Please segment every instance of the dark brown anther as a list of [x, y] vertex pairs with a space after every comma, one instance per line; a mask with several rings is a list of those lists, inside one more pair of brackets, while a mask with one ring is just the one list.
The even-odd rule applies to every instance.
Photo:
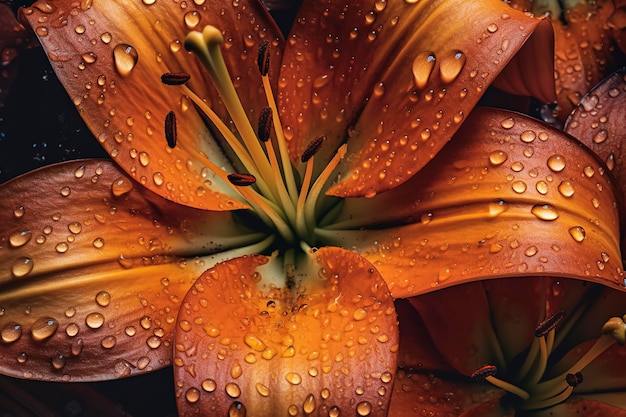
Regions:
[[166, 116], [164, 125], [165, 129], [165, 135], [169, 148], [175, 148], [177, 141], [176, 116], [174, 112], [170, 111]]
[[581, 372], [576, 372], [575, 374], [569, 373], [566, 376], [566, 381], [568, 385], [575, 388], [576, 387], [581, 383], [583, 382], [583, 377]]
[[544, 320], [540, 323], [539, 323], [535, 329], [535, 337], [542, 337], [546, 335], [557, 326], [564, 317], [565, 313], [562, 309]]
[[232, 173], [227, 176], [228, 180], [234, 185], [239, 186], [249, 186], [253, 185], [256, 181], [256, 179], [253, 175], [245, 173]]
[[180, 72], [182, 73], [168, 73], [162, 74], [161, 79], [162, 83], [168, 85], [181, 85], [186, 83], [190, 79], [190, 75], [186, 73]]
[[475, 371], [471, 374], [471, 378], [478, 381], [484, 380], [486, 378], [490, 376], [494, 376], [497, 372], [497, 367], [494, 365], [485, 365]]
[[259, 119], [258, 128], [258, 137], [260, 141], [265, 142], [270, 138], [271, 131], [273, 127], [272, 110], [270, 107], [264, 107], [261, 112]]
[[301, 162], [305, 163], [318, 152], [321, 148], [323, 144], [327, 137], [323, 135], [319, 136], [309, 143], [308, 147], [304, 151], [301, 157]]
[[270, 58], [270, 50], [269, 45], [267, 40], [265, 40], [260, 43], [258, 54], [257, 61], [260, 72], [262, 76], [266, 76], [269, 70]]

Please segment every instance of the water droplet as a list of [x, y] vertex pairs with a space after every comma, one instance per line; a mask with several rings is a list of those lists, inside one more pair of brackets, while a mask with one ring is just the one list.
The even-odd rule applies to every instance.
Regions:
[[115, 336], [105, 336], [101, 341], [101, 346], [106, 349], [110, 349], [114, 347], [116, 345], [116, 341], [117, 341]]
[[114, 47], [113, 52], [113, 57], [116, 71], [122, 76], [127, 76], [130, 74], [137, 63], [138, 59], [138, 54], [136, 50], [133, 46], [126, 44], [119, 44]]
[[0, 332], [0, 337], [3, 343], [13, 343], [21, 337], [22, 331], [22, 327], [20, 324], [13, 322], [9, 322], [4, 326]]
[[70, 350], [72, 355], [74, 356], [78, 356], [82, 351], [83, 347], [83, 340], [79, 338], [80, 339], [74, 339], [72, 342]]
[[244, 343], [252, 349], [258, 352], [261, 352], [265, 350], [267, 346], [259, 339], [254, 335], [250, 334], [248, 334], [244, 336]]
[[359, 321], [364, 320], [367, 316], [367, 311], [363, 308], [357, 308], [353, 314], [353, 318], [357, 321]]
[[299, 373], [291, 372], [285, 375], [285, 379], [291, 384], [294, 385], [298, 385], [302, 382], [302, 378]]
[[133, 187], [132, 181], [125, 177], [119, 177], [112, 183], [111, 188], [112, 193], [115, 197], [119, 197], [131, 191]]
[[31, 327], [31, 334], [32, 338], [36, 341], [42, 341], [48, 339], [53, 336], [56, 332], [59, 325], [58, 321], [53, 318], [49, 317], [41, 317], [34, 322]]
[[71, 323], [66, 326], [65, 331], [66, 335], [70, 337], [75, 337], [79, 332], [79, 326], [75, 323]]
[[192, 11], [194, 12], [187, 12], [184, 16], [184, 22], [188, 29], [192, 29], [196, 27], [199, 23], [201, 19], [201, 14], [196, 11]]
[[527, 185], [522, 181], [516, 181], [511, 184], [512, 190], [519, 194], [520, 194], [525, 192], [527, 188]]
[[59, 243], [55, 246], [55, 250], [59, 253], [64, 253], [68, 251], [69, 247], [69, 246], [67, 243], [63, 242], [60, 243]]
[[601, 143], [605, 142], [608, 137], [608, 131], [604, 129], [600, 129], [593, 137], [593, 142], [597, 144], [601, 144]]
[[237, 359], [235, 359], [231, 368], [230, 373], [230, 374], [233, 379], [237, 379], [238, 378], [242, 375], [243, 371], [242, 367], [240, 363]]
[[30, 258], [26, 257], [20, 257], [16, 259], [11, 268], [12, 275], [16, 278], [21, 278], [29, 274], [32, 270], [34, 266], [34, 262]]
[[531, 209], [531, 213], [541, 220], [551, 221], [555, 220], [560, 216], [556, 210], [553, 206], [546, 204], [535, 204]]
[[61, 354], [57, 354], [59, 355], [53, 357], [51, 361], [51, 363], [54, 369], [59, 370], [63, 368], [65, 366], [66, 362], [65, 356]]
[[586, 236], [586, 232], [584, 228], [580, 226], [573, 226], [575, 227], [571, 227], [568, 231], [570, 235], [574, 240], [578, 242], [582, 242], [585, 238]]
[[558, 154], [555, 154], [548, 158], [547, 163], [548, 166], [552, 171], [557, 172], [561, 172], [565, 167], [565, 160], [563, 156]]
[[186, 391], [185, 395], [185, 399], [190, 403], [195, 403], [199, 401], [200, 397], [200, 392], [197, 388], [193, 387], [191, 387]]
[[489, 160], [490, 164], [494, 166], [498, 166], [505, 162], [508, 158], [508, 154], [506, 152], [502, 151], [493, 151], [489, 156]]
[[17, 355], [16, 359], [18, 363], [23, 364], [27, 362], [28, 358], [27, 354], [23, 352]]
[[508, 209], [508, 205], [505, 201], [501, 200], [489, 203], [488, 208], [489, 215], [490, 217], [494, 217], [499, 215], [506, 211]]
[[412, 71], [414, 76], [415, 84], [418, 89], [424, 89], [428, 83], [430, 76], [435, 65], [436, 59], [435, 53], [430, 51], [424, 51], [417, 55], [413, 61], [412, 67]]
[[356, 410], [358, 415], [363, 417], [368, 416], [369, 416], [372, 410], [372, 405], [367, 401], [362, 401], [357, 405]]
[[82, 230], [82, 226], [81, 223], [77, 222], [73, 222], [68, 224], [68, 229], [71, 233], [75, 234], [79, 234]]
[[105, 32], [101, 34], [100, 38], [103, 43], [108, 44], [111, 42], [112, 38], [112, 36], [110, 32]]
[[232, 398], [236, 398], [240, 396], [241, 394], [241, 390], [239, 386], [237, 384], [230, 382], [225, 385], [225, 390], [227, 394], [228, 395]]
[[303, 410], [306, 414], [312, 414], [316, 408], [316, 403], [315, 398], [312, 394], [308, 394], [304, 401], [302, 406]]
[[23, 217], [25, 213], [25, 208], [22, 206], [19, 207], [13, 210], [13, 214], [14, 218], [18, 219]]
[[88, 327], [92, 329], [96, 329], [101, 327], [104, 323], [104, 316], [100, 313], [95, 312], [87, 315], [85, 319], [85, 322]]
[[9, 243], [11, 247], [15, 248], [23, 246], [28, 243], [31, 239], [33, 234], [29, 231], [20, 231], [22, 232], [18, 232], [12, 233], [9, 237]]
[[161, 341], [159, 337], [155, 336], [150, 336], [146, 341], [147, 344], [150, 348], [155, 349], [159, 348], [161, 345]]
[[202, 381], [201, 386], [203, 390], [210, 393], [215, 391], [217, 387], [217, 386], [216, 382], [212, 379], [206, 379]]
[[390, 383], [392, 380], [393, 376], [391, 372], [384, 372], [381, 376], [380, 378], [383, 383]]
[[233, 402], [229, 408], [228, 413], [228, 417], [246, 417], [246, 409], [244, 405], [240, 402], [236, 401], [234, 402]]
[[442, 58], [440, 64], [440, 76], [442, 81], [447, 84], [453, 82], [457, 78], [464, 66], [467, 58], [463, 52], [456, 50], [449, 53]]
[[102, 238], [95, 238], [92, 243], [95, 248], [99, 249], [103, 247], [104, 245], [104, 239]]
[[268, 387], [267, 387], [261, 383], [256, 383], [255, 386], [257, 393], [263, 397], [267, 397], [270, 395], [270, 391]]
[[507, 119], [502, 120], [500, 124], [502, 128], [507, 129], [511, 129], [515, 124], [515, 120], [511, 117], [505, 118]]
[[574, 186], [571, 182], [566, 180], [561, 182], [558, 187], [560, 194], [567, 198], [569, 198], [573, 196], [575, 192]]
[[533, 142], [534, 141], [536, 137], [536, 133], [534, 131], [530, 130], [526, 130], [520, 134], [520, 138], [522, 142], [529, 143]]
[[492, 23], [487, 26], [487, 31], [490, 33], [494, 33], [498, 30], [498, 26], [494, 23]]
[[96, 294], [95, 300], [98, 305], [102, 307], [105, 307], [109, 305], [111, 300], [111, 295], [106, 291], [101, 291]]

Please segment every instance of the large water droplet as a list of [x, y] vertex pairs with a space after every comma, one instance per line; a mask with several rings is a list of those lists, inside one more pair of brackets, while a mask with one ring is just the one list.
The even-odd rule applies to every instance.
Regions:
[[95, 300], [98, 305], [102, 307], [105, 307], [109, 305], [111, 300], [111, 295], [106, 291], [101, 291], [96, 294]]
[[457, 78], [464, 66], [467, 58], [465, 54], [461, 51], [455, 50], [445, 55], [441, 60], [439, 70], [440, 68], [440, 76], [442, 81], [447, 84], [453, 82]]
[[233, 402], [229, 408], [228, 413], [228, 417], [246, 417], [246, 409], [244, 405], [240, 402], [236, 401], [234, 402]]
[[225, 386], [225, 390], [227, 394], [228, 395], [232, 398], [236, 398], [240, 396], [241, 395], [241, 391], [240, 387], [236, 384], [231, 382], [232, 383], [227, 383]]
[[31, 327], [31, 332], [32, 338], [36, 341], [42, 341], [47, 339], [51, 337], [55, 334], [57, 330], [59, 325], [58, 321], [53, 318], [49, 317], [41, 317], [34, 322]]
[[119, 44], [114, 47], [113, 52], [113, 57], [116, 71], [122, 76], [128, 76], [132, 71], [138, 61], [138, 54], [136, 50], [133, 46], [126, 44]]
[[303, 410], [306, 414], [312, 414], [316, 408], [316, 404], [315, 397], [311, 394], [309, 394], [305, 399], [302, 406]]
[[586, 232], [584, 228], [580, 226], [573, 226], [575, 227], [571, 227], [568, 231], [570, 235], [574, 240], [578, 242], [582, 242], [585, 238], [586, 236]]
[[11, 271], [14, 277], [21, 278], [29, 274], [32, 270], [34, 266], [33, 260], [27, 257], [20, 257], [16, 259], [11, 268]]
[[32, 233], [29, 231], [22, 231], [20, 232], [16, 232], [11, 234], [9, 238], [9, 243], [11, 247], [15, 248], [20, 247], [24, 245], [30, 241], [32, 237]]
[[361, 401], [357, 406], [356, 409], [358, 415], [363, 417], [368, 416], [369, 416], [372, 410], [372, 406], [369, 402], [365, 401]]
[[197, 388], [193, 387], [192, 387], [187, 390], [185, 394], [185, 398], [188, 402], [193, 403], [195, 403], [199, 401], [200, 397], [200, 392]]
[[418, 89], [424, 89], [428, 83], [430, 76], [435, 65], [436, 59], [435, 53], [431, 51], [424, 51], [416, 56], [413, 62], [412, 67], [412, 71], [414, 76], [415, 84]]
[[85, 321], [86, 325], [92, 329], [96, 329], [101, 327], [104, 323], [104, 316], [100, 313], [99, 313], [93, 312], [95, 313], [91, 313], [86, 316]]
[[555, 208], [550, 205], [546, 204], [537, 204], [532, 207], [531, 212], [534, 215], [538, 218], [542, 220], [550, 221], [555, 220], [559, 217], [559, 215]]

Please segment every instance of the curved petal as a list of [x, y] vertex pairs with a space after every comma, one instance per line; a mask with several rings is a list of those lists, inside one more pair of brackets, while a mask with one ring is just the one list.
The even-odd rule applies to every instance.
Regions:
[[[244, 206], [233, 200], [231, 189], [220, 182], [205, 166], [207, 157], [226, 170], [230, 165], [191, 103], [178, 88], [161, 84], [160, 75], [166, 72], [187, 72], [193, 77], [188, 85], [226, 119], [225, 113], [208, 78], [197, 59], [182, 47], [185, 34], [210, 23], [224, 29], [225, 48], [237, 52], [224, 54], [233, 79], [247, 81], [238, 83], [238, 91], [252, 110], [259, 110], [265, 103], [256, 61], [257, 51], [254, 46], [265, 38], [280, 46], [281, 36], [260, 2], [243, 0], [224, 7], [211, 3], [164, 1], [98, 1], [78, 3], [69, 0], [49, 1], [40, 0], [22, 13], [35, 31], [46, 50], [55, 71], [92, 132], [115, 161], [131, 176], [159, 195], [181, 204], [213, 210], [225, 210]], [[173, 149], [168, 147], [163, 130], [166, 114], [173, 109], [178, 115], [178, 143]], [[281, 48], [272, 48], [277, 59]], [[257, 123], [253, 112], [250, 116]]]
[[[285, 49], [280, 83], [281, 117], [285, 126], [293, 159], [317, 136], [324, 135], [329, 139], [318, 155], [330, 155], [346, 140], [352, 156], [344, 159], [339, 168], [341, 181], [330, 189], [330, 194], [338, 196], [369, 196], [396, 186], [409, 178], [431, 159], [450, 138], [487, 88], [529, 38], [538, 37], [530, 46], [537, 62], [549, 63], [552, 58], [550, 25], [515, 11], [500, 1], [423, 1], [415, 2], [362, 0], [348, 4], [333, 1], [304, 3]], [[550, 64], [537, 68], [532, 77], [523, 76], [528, 89], [518, 84], [516, 91], [550, 97], [553, 77]], [[458, 21], [467, 21], [464, 37], [458, 36]]]
[[625, 151], [622, 147], [626, 137], [623, 125], [626, 114], [626, 69], [622, 69], [609, 76], [585, 95], [566, 121], [564, 130], [577, 138], [597, 154], [605, 162], [608, 169], [612, 171], [618, 182], [617, 185], [620, 191], [622, 202], [626, 201], [626, 171], [623, 166]]
[[74, 161], [35, 171], [3, 185], [1, 189], [0, 210], [0, 372], [22, 378], [57, 380], [87, 380], [110, 379], [153, 370], [170, 364], [174, 321], [181, 300], [195, 278], [210, 265], [211, 259], [186, 260], [181, 257], [225, 249], [242, 242], [238, 230], [228, 212], [210, 213], [177, 205], [137, 187], [108, 161]]
[[[418, 175], [402, 186], [369, 200], [346, 200], [343, 214], [319, 234], [335, 245], [356, 249], [374, 263], [386, 280], [395, 297], [406, 297], [471, 280], [523, 274], [532, 275], [570, 276], [602, 283], [619, 288], [624, 288], [619, 241], [617, 209], [610, 177], [594, 155], [568, 136], [536, 120], [510, 112], [477, 108], [467, 120], [453, 141]], [[374, 225], [382, 230], [353, 230]]]
[[322, 248], [297, 264], [295, 271], [284, 273], [282, 259], [259, 256], [237, 258], [217, 265], [201, 276], [186, 296], [178, 316], [174, 363], [177, 401], [181, 417], [199, 414], [271, 416], [287, 414], [325, 416], [332, 412], [343, 415], [385, 416], [390, 399], [398, 346], [397, 321], [393, 301], [384, 282], [372, 265], [355, 253], [337, 248]]
[[572, 398], [566, 402], [544, 410], [536, 412], [532, 415], [535, 417], [569, 417], [575, 415], [583, 415], [586, 417], [626, 417], [626, 409], [608, 404], [601, 401], [586, 400], [577, 398]]
[[614, 8], [612, 1], [599, 1], [597, 2], [579, 2], [564, 13], [565, 24], [558, 20], [558, 16], [554, 16], [553, 23], [555, 30], [555, 75], [557, 90], [558, 116], [562, 121], [566, 119], [586, 92], [616, 68], [615, 48], [611, 32], [606, 23]]

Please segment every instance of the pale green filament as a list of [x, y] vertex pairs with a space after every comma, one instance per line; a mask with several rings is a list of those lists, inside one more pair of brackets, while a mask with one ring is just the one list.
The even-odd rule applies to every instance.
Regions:
[[[201, 33], [196, 31], [189, 33], [185, 40], [185, 47], [196, 54], [206, 68], [237, 130], [237, 137], [211, 108], [199, 97], [187, 87], [183, 86], [183, 93], [193, 101], [199, 110], [206, 114], [222, 135], [242, 165], [255, 180], [254, 184], [229, 183], [243, 198], [264, 223], [283, 239], [277, 247], [299, 247], [306, 251], [316, 244], [315, 237], [317, 201], [323, 197], [322, 190], [332, 173], [346, 153], [346, 145], [341, 146], [336, 154], [317, 178], [313, 178], [313, 157], [308, 160], [304, 177], [300, 183], [290, 159], [287, 145], [268, 77], [263, 70], [261, 77], [267, 100], [272, 115], [273, 127], [276, 138], [275, 145], [270, 139], [265, 142], [260, 141], [249, 120], [228, 73], [220, 48], [223, 38], [220, 31], [212, 26], [206, 26]], [[222, 179], [226, 176], [225, 172], [213, 164], [207, 163], [208, 167]]]

